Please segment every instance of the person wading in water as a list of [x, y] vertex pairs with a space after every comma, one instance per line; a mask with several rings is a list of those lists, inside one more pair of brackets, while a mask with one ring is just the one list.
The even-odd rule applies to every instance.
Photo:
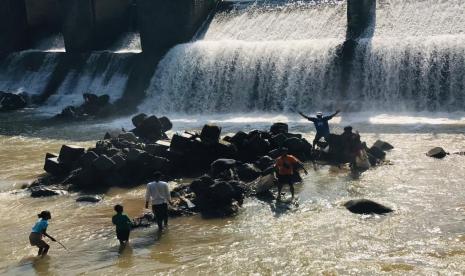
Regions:
[[329, 137], [330, 133], [328, 122], [330, 120], [335, 116], [340, 113], [340, 110], [337, 110], [334, 114], [327, 116], [323, 116], [322, 112], [317, 112], [316, 117], [312, 117], [304, 115], [301, 111], [297, 112], [303, 117], [312, 122], [313, 122], [316, 129], [316, 133], [315, 137], [313, 141], [313, 148], [315, 148], [317, 143], [318, 143], [321, 138], [324, 137], [327, 142]]
[[303, 169], [306, 175], [308, 172], [304, 167], [302, 162], [292, 155], [288, 154], [288, 148], [281, 148], [281, 156], [276, 159], [275, 168], [278, 181], [278, 193], [277, 200], [279, 201], [281, 198], [281, 191], [284, 184], [288, 184], [290, 186], [290, 190], [293, 200], [294, 198], [294, 192], [295, 174], [297, 174], [299, 169]]
[[154, 174], [154, 181], [147, 184], [146, 195], [146, 199], [145, 208], [148, 208], [149, 203], [151, 199], [152, 205], [152, 210], [155, 216], [158, 227], [159, 234], [163, 229], [163, 221], [166, 228], [168, 221], [168, 204], [171, 200], [171, 197], [169, 189], [168, 183], [161, 181], [160, 180], [163, 175], [159, 172], [154, 173]]
[[48, 211], [43, 211], [39, 214], [38, 215], [39, 219], [33, 227], [29, 237], [30, 243], [32, 246], [36, 246], [39, 248], [38, 255], [43, 257], [46, 256], [49, 250], [50, 246], [43, 240], [43, 236], [47, 237], [51, 240], [55, 242], [56, 242], [56, 239], [46, 233], [47, 228], [48, 226], [48, 222], [51, 218], [51, 213]]

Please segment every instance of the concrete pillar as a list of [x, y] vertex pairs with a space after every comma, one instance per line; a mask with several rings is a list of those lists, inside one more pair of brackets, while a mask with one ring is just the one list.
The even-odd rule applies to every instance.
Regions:
[[114, 42], [115, 39], [123, 32], [129, 28], [128, 23], [131, 4], [131, 0], [61, 0], [62, 10], [64, 14], [63, 23], [63, 32], [66, 50], [68, 52], [77, 53], [95, 50], [105, 49]]
[[207, 17], [211, 10], [215, 7], [217, 0], [136, 0], [137, 5], [138, 25], [141, 37], [142, 48], [144, 52], [160, 53], [165, 51], [177, 44], [186, 42], [190, 40], [197, 30]]
[[348, 22], [347, 27], [347, 40], [360, 38], [365, 37], [370, 37], [373, 35], [376, 18], [376, 0], [347, 0], [347, 18]]
[[28, 43], [27, 31], [27, 27], [26, 12], [25, 5], [23, 0], [0, 0], [0, 57], [8, 53], [26, 48]]

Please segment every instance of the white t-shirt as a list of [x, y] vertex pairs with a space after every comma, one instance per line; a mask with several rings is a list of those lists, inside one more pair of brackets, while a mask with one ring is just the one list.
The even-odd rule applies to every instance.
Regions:
[[155, 180], [155, 182], [151, 182], [147, 184], [146, 195], [146, 201], [148, 202], [152, 199], [152, 205], [157, 205], [165, 203], [168, 203], [171, 199], [168, 183], [161, 181], [156, 182]]

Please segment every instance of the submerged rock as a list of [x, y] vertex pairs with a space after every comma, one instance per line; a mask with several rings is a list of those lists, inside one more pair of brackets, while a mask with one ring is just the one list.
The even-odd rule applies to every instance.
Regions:
[[345, 203], [344, 205], [350, 212], [358, 214], [384, 214], [389, 213], [394, 211], [391, 208], [387, 207], [373, 201], [365, 199], [359, 199], [357, 200], [351, 200]]
[[76, 200], [76, 202], [86, 202], [95, 203], [100, 202], [103, 198], [101, 196], [97, 195], [81, 195], [83, 196], [79, 196]]
[[12, 111], [16, 110], [21, 109], [27, 106], [28, 99], [27, 94], [23, 93], [17, 94], [5, 92], [0, 91], [0, 112], [5, 111]]
[[52, 196], [61, 195], [65, 194], [66, 192], [62, 190], [59, 190], [48, 188], [44, 186], [40, 185], [41, 186], [35, 186], [30, 188], [31, 196], [31, 197], [35, 198], [42, 197], [48, 197]]
[[426, 155], [429, 157], [435, 158], [437, 159], [441, 159], [447, 156], [450, 153], [448, 153], [441, 147], [435, 147], [427, 152]]
[[384, 151], [388, 151], [389, 150], [394, 149], [394, 146], [393, 146], [389, 143], [381, 140], [377, 140], [373, 145], [372, 147], [376, 147]]

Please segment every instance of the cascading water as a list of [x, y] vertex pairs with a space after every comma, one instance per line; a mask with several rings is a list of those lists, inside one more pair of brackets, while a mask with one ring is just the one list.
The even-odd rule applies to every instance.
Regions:
[[217, 13], [203, 35], [203, 39], [174, 47], [159, 64], [149, 89], [149, 99], [141, 106], [142, 110], [153, 111], [154, 108], [164, 112], [184, 112], [191, 113], [252, 111], [256, 110], [275, 111], [306, 107], [331, 106], [336, 100], [339, 89], [337, 80], [341, 69], [336, 63], [337, 50], [344, 40], [346, 28], [346, 6], [344, 2], [337, 1], [310, 2], [292, 2], [282, 5], [272, 5], [256, 4], [244, 6], [239, 4], [231, 11]]
[[346, 25], [345, 3], [325, 1], [321, 3], [309, 2], [291, 2], [279, 5], [249, 4], [240, 4], [230, 11], [217, 13], [199, 40], [173, 48], [159, 65], [148, 91], [149, 99], [140, 109], [150, 111], [156, 109], [165, 112], [179, 112], [198, 113], [209, 112], [278, 111], [295, 109], [330, 109], [339, 106], [346, 110], [407, 111], [454, 111], [463, 109], [465, 82], [463, 71], [465, 64], [465, 2], [458, 0], [439, 1], [431, 0], [408, 1], [400, 0], [377, 1], [377, 14], [372, 37], [359, 40], [348, 75], [348, 88], [341, 87], [341, 71], [338, 50], [345, 37]]
[[388, 0], [379, 2], [373, 38], [361, 40], [356, 50], [354, 65], [351, 78], [352, 82], [348, 93], [353, 100], [362, 101], [364, 107], [369, 106], [389, 110], [410, 111], [415, 110], [438, 111], [451, 111], [462, 110], [465, 106], [464, 102], [465, 80], [463, 73], [465, 65], [465, 2], [460, 0], [437, 1], [433, 0], [419, 0], [415, 1], [395, 0]]

